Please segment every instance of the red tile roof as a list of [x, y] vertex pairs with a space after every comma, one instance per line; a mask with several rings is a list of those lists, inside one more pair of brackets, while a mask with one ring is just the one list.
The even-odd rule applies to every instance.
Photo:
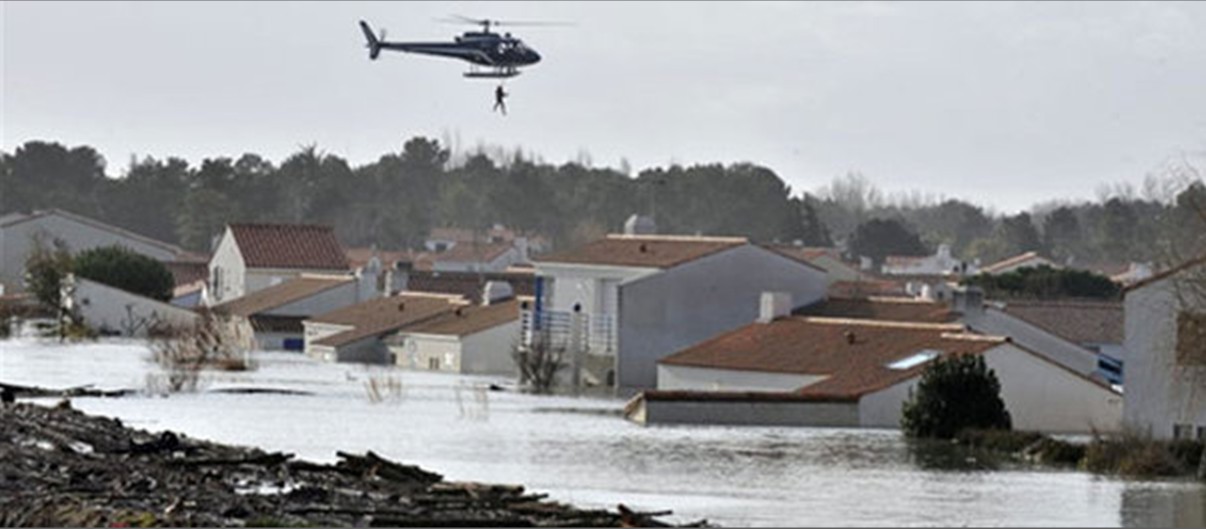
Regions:
[[383, 269], [394, 268], [397, 263], [412, 263], [420, 257], [426, 255], [425, 253], [408, 250], [388, 251], [390, 250], [377, 250], [367, 247], [360, 247], [356, 248], [345, 248], [345, 254], [351, 268], [360, 268], [367, 264], [375, 252], [382, 264]]
[[576, 249], [543, 255], [533, 260], [542, 263], [559, 263], [656, 268], [671, 268], [719, 252], [747, 244], [746, 238], [637, 235], [625, 235], [613, 234]]
[[909, 323], [810, 317], [780, 318], [765, 324], [755, 323], [706, 341], [662, 359], [659, 364], [731, 370], [820, 375], [828, 378], [800, 389], [801, 394], [838, 399], [851, 398], [883, 389], [918, 375], [925, 367], [925, 363], [906, 369], [889, 369], [887, 365], [926, 350], [933, 350], [943, 354], [978, 354], [1004, 343], [1005, 339], [964, 333], [961, 325], [925, 323]]
[[229, 226], [247, 268], [275, 268], [329, 270], [349, 270], [348, 260], [331, 227], [310, 225], [278, 224], [231, 224]]
[[1168, 278], [1195, 267], [1206, 264], [1206, 255], [1203, 255], [1187, 261], [1142, 280], [1124, 288], [1124, 293], [1143, 288], [1147, 286]]
[[428, 320], [404, 327], [400, 330], [410, 333], [414, 333], [459, 336], [466, 336], [519, 320], [519, 303], [516, 299], [491, 305], [468, 305]]
[[249, 316], [266, 311], [312, 296], [327, 290], [354, 280], [353, 276], [330, 276], [303, 275], [286, 281], [219, 304], [212, 307], [213, 312], [242, 316]]
[[313, 322], [352, 326], [354, 328], [317, 340], [314, 344], [336, 347], [375, 335], [379, 335], [395, 331], [409, 325], [415, 324], [454, 310], [466, 304], [461, 298], [453, 296], [426, 294], [404, 294], [396, 296], [377, 299], [343, 308], [310, 318]]
[[461, 295], [473, 303], [480, 303], [485, 282], [494, 281], [504, 281], [509, 283], [515, 296], [533, 296], [535, 292], [535, 277], [532, 272], [483, 272], [413, 271], [408, 274], [406, 291]]
[[897, 297], [876, 297], [850, 298], [830, 297], [830, 298], [794, 311], [797, 315], [909, 322], [949, 323], [957, 320], [957, 315], [944, 303]]

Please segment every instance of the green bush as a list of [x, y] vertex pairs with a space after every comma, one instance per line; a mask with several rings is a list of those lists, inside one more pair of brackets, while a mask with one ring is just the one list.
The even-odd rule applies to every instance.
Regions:
[[1197, 470], [1203, 450], [1203, 443], [1199, 441], [1161, 441], [1146, 439], [1133, 435], [1123, 435], [1118, 437], [1100, 438], [1095, 439], [1087, 446], [1081, 466], [1086, 470], [1104, 474], [1116, 474], [1135, 477], [1152, 477], [1193, 475]]
[[1011, 429], [1011, 418], [1000, 396], [1000, 384], [994, 372], [987, 368], [982, 357], [972, 355], [940, 357], [925, 370], [917, 387], [902, 407], [902, 428], [906, 435], [914, 437], [930, 437], [951, 439], [963, 429]]
[[1057, 269], [1044, 265], [1036, 267], [1025, 267], [1007, 273], [996, 275], [982, 274], [963, 280], [963, 284], [979, 286], [984, 290], [986, 296], [992, 298], [1004, 298], [1013, 297], [1024, 298], [1053, 299], [1069, 297], [1080, 298], [1117, 299], [1120, 292], [1120, 286], [1107, 277], [1084, 270]]
[[171, 299], [174, 286], [173, 276], [164, 264], [152, 258], [119, 246], [111, 246], [91, 249], [80, 253], [75, 259], [75, 271], [76, 275], [129, 292], [161, 301], [167, 301]]

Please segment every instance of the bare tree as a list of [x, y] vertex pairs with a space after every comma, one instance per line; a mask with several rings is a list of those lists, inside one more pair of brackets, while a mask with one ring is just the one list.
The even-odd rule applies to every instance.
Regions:
[[545, 394], [550, 392], [555, 384], [557, 374], [566, 366], [567, 352], [566, 347], [554, 345], [548, 340], [534, 340], [530, 345], [516, 347], [513, 353], [513, 357], [520, 372], [520, 383], [530, 388], [533, 392]]
[[247, 356], [250, 349], [250, 343], [237, 326], [207, 310], [201, 310], [194, 325], [181, 327], [159, 326], [151, 337], [151, 348], [154, 360], [166, 371], [161, 377], [148, 376], [148, 384], [152, 390], [170, 393], [196, 391], [201, 374], [204, 369], [213, 368], [230, 371], [245, 370], [253, 367]]

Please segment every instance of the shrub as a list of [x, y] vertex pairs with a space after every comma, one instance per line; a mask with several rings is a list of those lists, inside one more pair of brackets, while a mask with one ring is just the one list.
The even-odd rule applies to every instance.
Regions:
[[40, 234], [33, 238], [32, 250], [25, 262], [25, 283], [27, 290], [44, 308], [59, 315], [62, 308], [62, 285], [65, 277], [73, 271], [74, 262], [66, 243], [58, 238], [48, 243]]
[[902, 411], [902, 428], [906, 435], [914, 437], [931, 437], [951, 439], [960, 431], [966, 429], [1011, 429], [1011, 418], [1000, 396], [1000, 384], [994, 372], [987, 368], [981, 357], [972, 355], [941, 357], [926, 368], [916, 389], [904, 404]]
[[1193, 474], [1198, 467], [1203, 449], [1203, 443], [1199, 441], [1161, 441], [1146, 439], [1133, 435], [1126, 434], [1117, 437], [1096, 438], [1087, 446], [1081, 466], [1086, 470], [1098, 473], [1140, 477], [1181, 476]]
[[1034, 432], [1027, 432], [997, 429], [978, 429], [969, 428], [958, 431], [955, 438], [960, 444], [970, 447], [1008, 453], [1018, 453], [1042, 440], [1044, 435]]
[[111, 246], [91, 249], [80, 253], [75, 259], [75, 274], [122, 290], [166, 302], [171, 299], [174, 286], [173, 276], [164, 264], [152, 258], [120, 246]]

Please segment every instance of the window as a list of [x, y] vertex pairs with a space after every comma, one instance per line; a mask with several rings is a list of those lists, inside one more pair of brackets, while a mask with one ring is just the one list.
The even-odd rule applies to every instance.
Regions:
[[908, 357], [893, 362], [886, 365], [887, 368], [895, 370], [907, 370], [932, 360], [940, 355], [940, 352], [932, 349], [918, 351], [918, 352]]
[[440, 370], [440, 361], [438, 357], [432, 357], [428, 359], [428, 370]]
[[1196, 437], [1198, 441], [1206, 442], [1206, 426], [1197, 426], [1197, 433]]
[[1179, 423], [1173, 425], [1173, 439], [1178, 440], [1187, 440], [1192, 439], [1193, 429], [1192, 425]]
[[1178, 365], [1206, 365], [1206, 313], [1182, 312], [1177, 316], [1176, 361]]

